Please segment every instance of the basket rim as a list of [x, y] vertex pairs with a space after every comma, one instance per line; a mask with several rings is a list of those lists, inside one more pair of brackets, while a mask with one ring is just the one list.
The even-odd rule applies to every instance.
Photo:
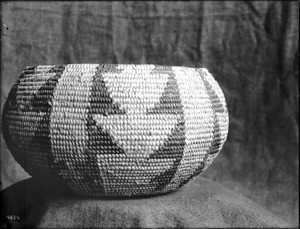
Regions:
[[127, 63], [123, 64], [119, 63], [120, 64], [110, 63], [69, 63], [67, 64], [58, 64], [32, 65], [27, 65], [25, 69], [37, 67], [47, 67], [62, 66], [73, 65], [81, 66], [83, 67], [88, 65], [91, 66], [102, 66], [100, 65], [109, 66], [134, 66], [138, 67], [145, 66], [152, 66], [169, 68], [170, 67], [183, 68], [196, 69], [201, 68], [205, 68], [204, 66], [198, 63], [194, 64], [194, 68], [192, 65], [175, 65], [157, 64], [125, 64]]

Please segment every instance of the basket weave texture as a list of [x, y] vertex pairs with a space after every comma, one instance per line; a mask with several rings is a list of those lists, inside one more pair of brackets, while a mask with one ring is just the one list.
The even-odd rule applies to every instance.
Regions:
[[185, 184], [208, 167], [220, 151], [227, 137], [229, 118], [224, 96], [218, 84], [206, 68], [194, 68], [174, 66], [144, 65], [90, 64], [72, 64], [60, 66], [43, 66], [27, 67], [12, 88], [3, 109], [2, 124], [3, 136], [9, 149], [16, 160], [30, 175], [52, 174], [66, 181], [67, 186], [76, 193], [97, 196], [124, 196], [158, 194], [175, 190]]

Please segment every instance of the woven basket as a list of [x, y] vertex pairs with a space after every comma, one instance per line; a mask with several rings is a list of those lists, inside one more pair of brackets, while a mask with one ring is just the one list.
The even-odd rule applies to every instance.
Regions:
[[32, 176], [41, 176], [41, 174], [50, 174], [63, 179], [69, 188], [77, 193], [95, 196], [123, 196], [156, 194], [168, 192], [179, 188], [210, 165], [221, 149], [227, 137], [228, 129], [228, 114], [224, 96], [219, 86], [210, 73], [204, 68], [175, 67], [151, 65], [73, 64], [61, 66], [45, 66], [27, 67], [11, 90], [4, 107], [2, 120], [3, 136], [10, 151], [18, 163]]

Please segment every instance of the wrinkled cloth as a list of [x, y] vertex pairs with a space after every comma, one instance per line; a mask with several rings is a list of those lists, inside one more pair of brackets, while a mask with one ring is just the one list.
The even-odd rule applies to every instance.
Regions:
[[[228, 106], [230, 121], [228, 138], [223, 149], [213, 163], [202, 175], [218, 182], [230, 189], [243, 194], [262, 205], [274, 213], [299, 227], [299, 3], [295, 1], [114, 1], [93, 2], [62, 1], [2, 1], [1, 20], [10, 30], [3, 28], [1, 44], [1, 110], [11, 87], [26, 66], [80, 63], [151, 64], [190, 66], [200, 63], [211, 72], [223, 90]], [[1, 137], [1, 175], [2, 189], [28, 176], [12, 157]]]
[[1, 215], [2, 223], [16, 227], [61, 228], [100, 228], [116, 227], [123, 228], [127, 227], [138, 228], [152, 228], [163, 227], [190, 228], [211, 227], [215, 228], [222, 227], [271, 227], [275, 228], [282, 227], [290, 227], [287, 223], [279, 219], [271, 213], [242, 195], [232, 192], [215, 182], [198, 176], [198, 177], [177, 191], [162, 195], [112, 199], [106, 198], [93, 198], [74, 194], [68, 192], [63, 185], [43, 180], [29, 179], [17, 183], [2, 191], [1, 194], [3, 210]]

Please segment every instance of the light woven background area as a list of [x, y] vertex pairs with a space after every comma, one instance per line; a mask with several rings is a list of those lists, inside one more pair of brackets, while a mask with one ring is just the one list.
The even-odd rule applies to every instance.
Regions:
[[[230, 118], [230, 122], [228, 139], [223, 149], [215, 161], [202, 175], [220, 183], [230, 189], [245, 195], [294, 225], [299, 225], [298, 217], [299, 213], [298, 181], [299, 173], [299, 3], [295, 1], [274, 2], [270, 1], [242, 2], [235, 1], [219, 2], [208, 1], [200, 2], [143, 2], [32, 2], [13, 1], [1, 3], [1, 19], [10, 29], [1, 32], [1, 114], [5, 99], [11, 87], [27, 65], [83, 63], [156, 64], [193, 66], [199, 62], [210, 70], [220, 84], [227, 100]], [[24, 170], [13, 160], [1, 136], [1, 189], [28, 177]]]

